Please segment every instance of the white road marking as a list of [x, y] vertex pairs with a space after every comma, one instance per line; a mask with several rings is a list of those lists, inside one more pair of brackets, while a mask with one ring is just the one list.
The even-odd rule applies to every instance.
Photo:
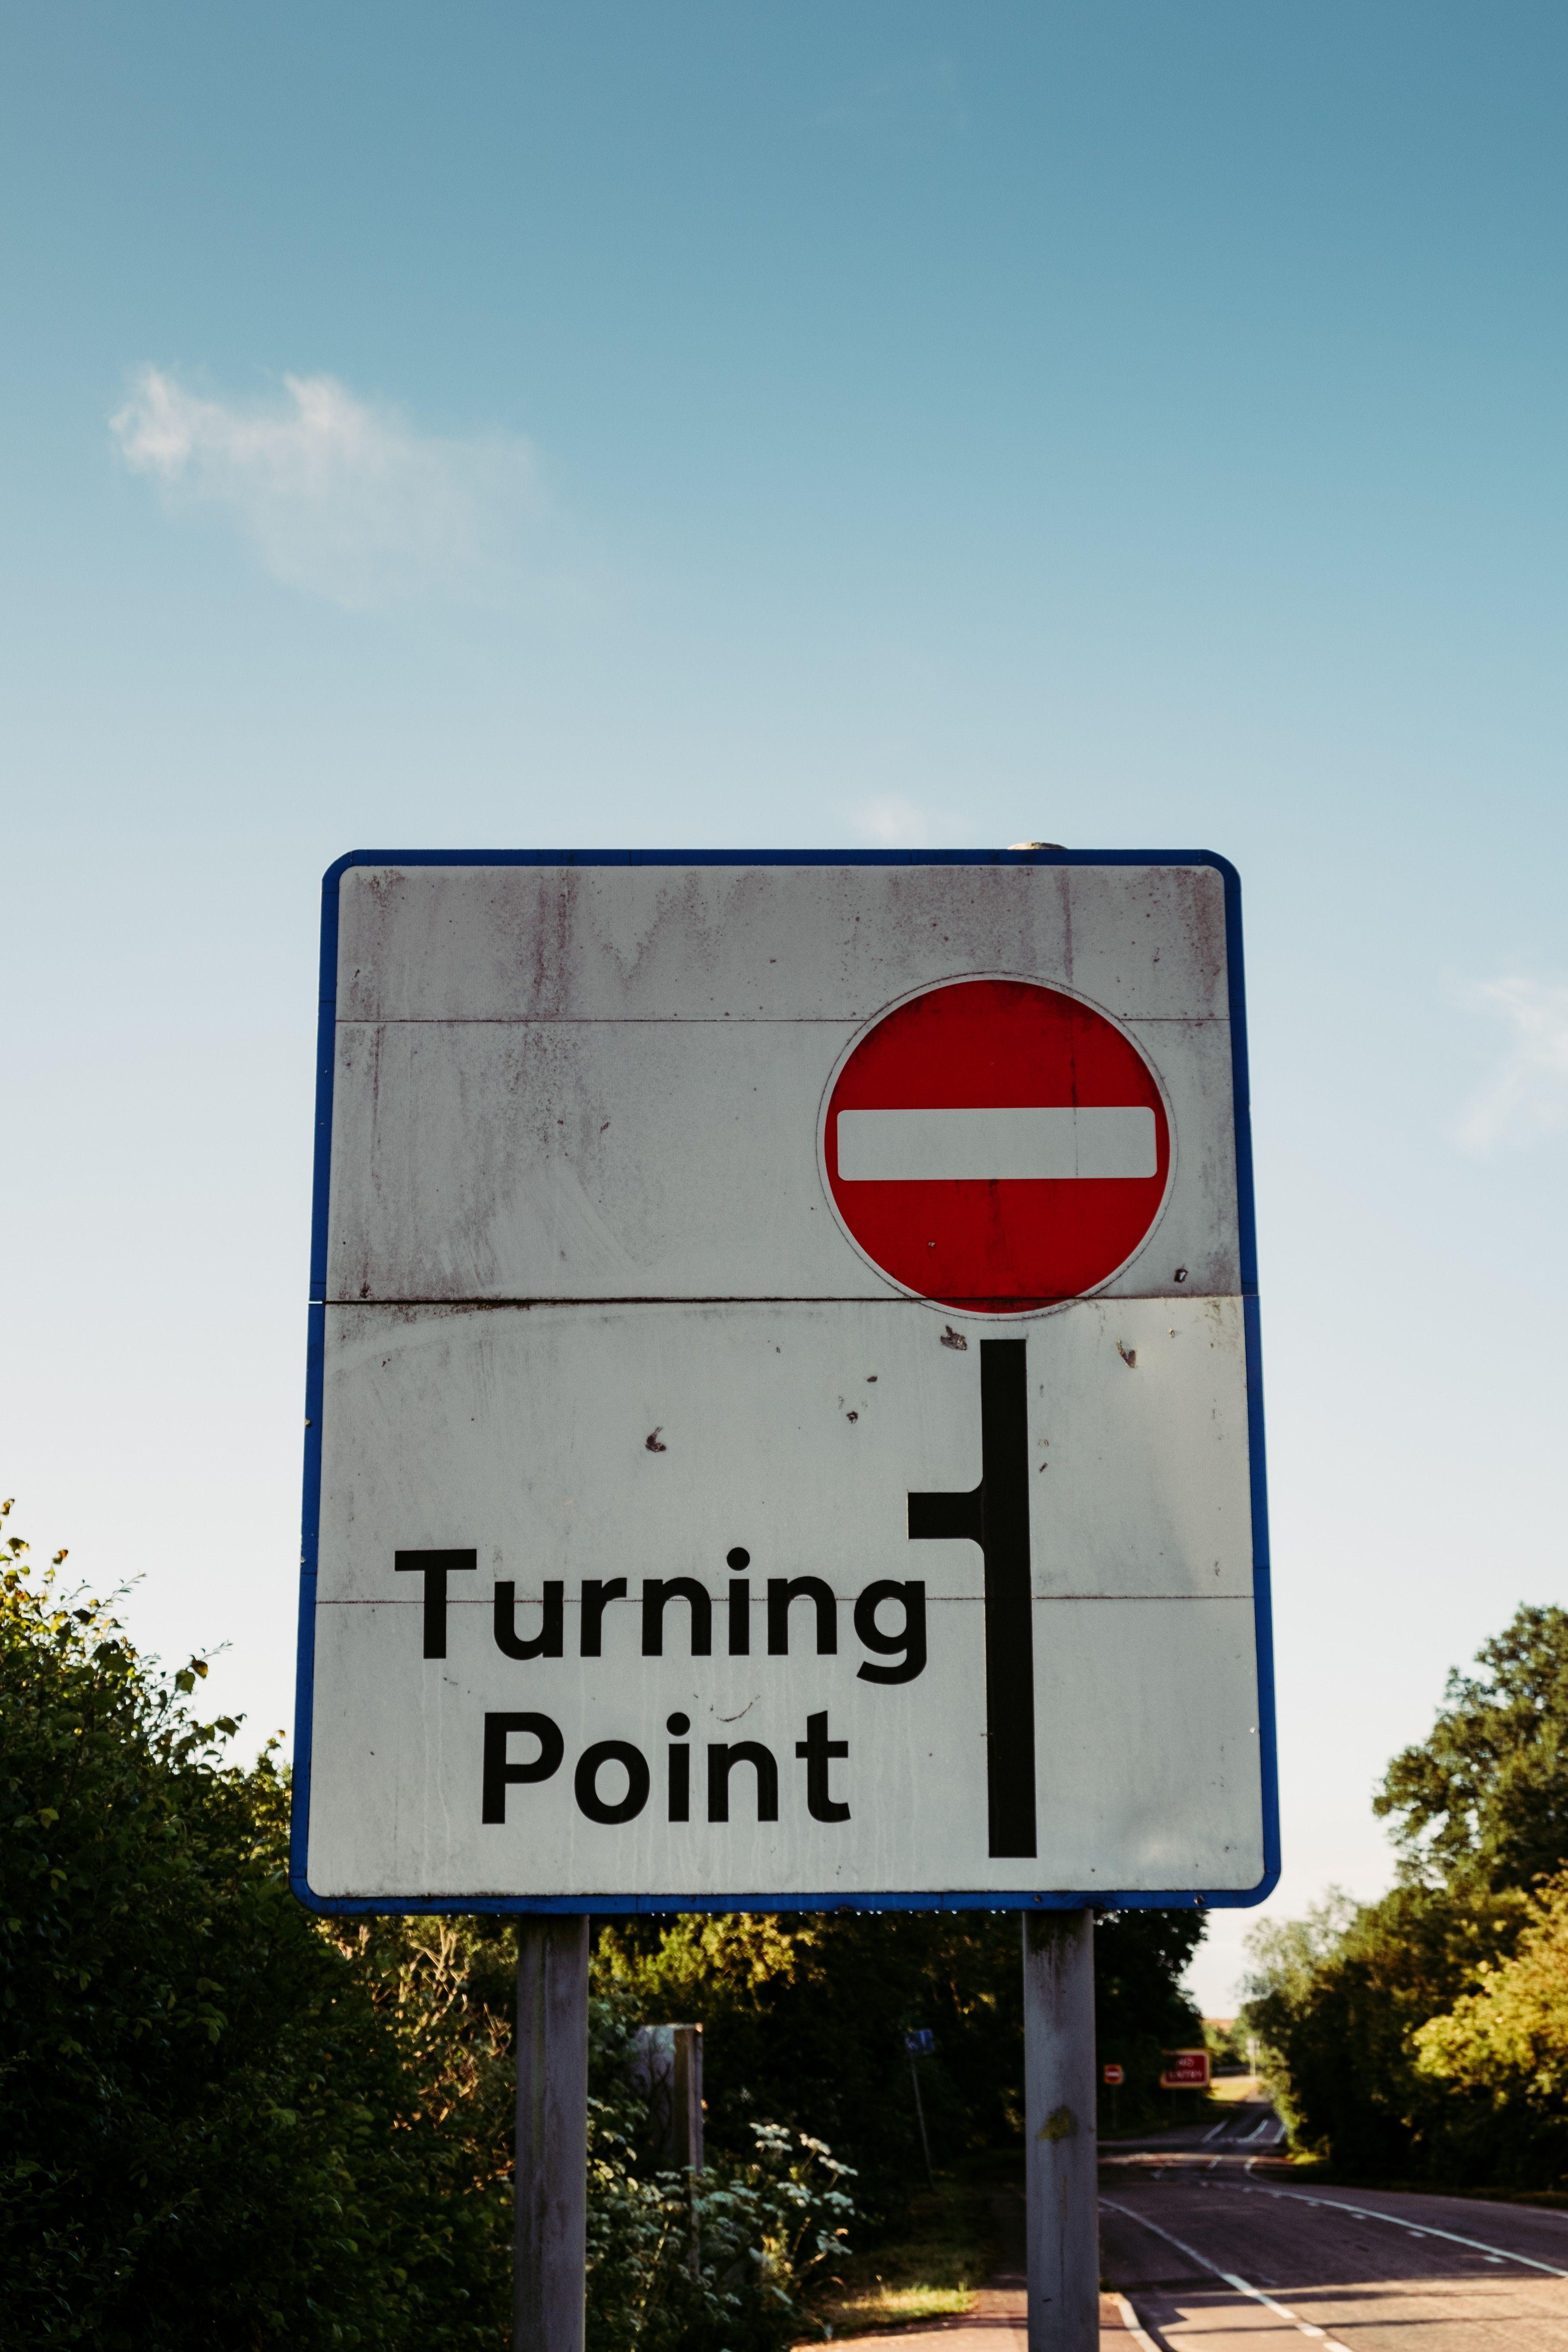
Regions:
[[1149, 1178], [1158, 1172], [1154, 1112], [1145, 1106], [1076, 1107], [1052, 1107], [864, 1109], [840, 1111], [836, 1125], [840, 1181], [1007, 1181]]
[[1350, 2352], [1337, 2340], [1328, 2336], [1325, 2330], [1303, 2319], [1237, 2274], [1228, 2273], [1145, 2216], [1103, 2197], [1100, 2202], [1132, 2220], [1160, 2237], [1210, 2274], [1219, 2278], [1235, 2291], [1253, 2300], [1288, 2322], [1305, 2336], [1321, 2343], [1325, 2352]]
[[1308, 2199], [1300, 2193], [1250, 2185], [1242, 2193], [1268, 2195], [1286, 2201], [1311, 2203], [1405, 2229], [1409, 2234], [1438, 2238], [1479, 2251], [1497, 2260], [1512, 2262], [1557, 2277], [1568, 2279], [1568, 2269], [1431, 2225], [1413, 2228], [1405, 2217], [1357, 2207], [1342, 2200], [1326, 2198]]

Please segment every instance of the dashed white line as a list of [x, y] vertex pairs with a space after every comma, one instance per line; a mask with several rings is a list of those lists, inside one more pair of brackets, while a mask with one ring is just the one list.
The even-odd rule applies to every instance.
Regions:
[[1403, 2216], [1360, 2208], [1340, 2200], [1321, 2197], [1310, 2199], [1300, 2193], [1253, 2185], [1247, 2186], [1241, 2193], [1267, 2195], [1284, 2201], [1307, 2203], [1345, 2211], [1360, 2218], [1374, 2219], [1416, 2236], [1437, 2238], [1470, 2248], [1498, 2261], [1510, 2261], [1559, 2278], [1568, 2278], [1568, 2269], [1431, 2225], [1414, 2226]]
[[1102, 2199], [1101, 2203], [1134, 2221], [1165, 2241], [1205, 2271], [1292, 2325], [1301, 2334], [1322, 2344], [1325, 2352], [1350, 2352], [1348, 2348], [1314, 2324], [1302, 2319], [1234, 2273], [1228, 2273], [1142, 2214], [1110, 2200]]

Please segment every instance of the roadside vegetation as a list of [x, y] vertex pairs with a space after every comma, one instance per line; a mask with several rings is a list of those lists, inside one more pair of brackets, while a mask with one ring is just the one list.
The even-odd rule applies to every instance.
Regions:
[[[294, 1902], [285, 1882], [288, 1780], [273, 1746], [248, 1766], [233, 1761], [237, 1721], [200, 1704], [213, 1679], [200, 1656], [170, 1674], [136, 1654], [108, 1603], [66, 1589], [63, 1553], [39, 1572], [15, 1537], [0, 1543], [0, 2280], [7, 2341], [106, 2352], [500, 2351], [510, 2339], [514, 1937], [497, 1918], [319, 1920]], [[812, 2333], [961, 2308], [992, 2264], [1021, 2172], [1021, 1975], [1016, 1916], [900, 1914], [600, 1922], [594, 1963], [590, 2066], [589, 2352], [773, 2352]], [[1126, 2066], [1121, 2126], [1164, 2116], [1158, 2053], [1199, 2031], [1178, 1981], [1203, 1929], [1196, 1914], [1142, 1914], [1106, 1921], [1098, 1937], [1101, 2057]], [[656, 2169], [629, 2065], [630, 2037], [645, 2020], [705, 2025], [708, 2168], [693, 2179]], [[935, 2179], [928, 2183], [905, 2035], [932, 2035], [917, 2068]]]
[[896, 2231], [870, 2232], [870, 2242], [838, 2263], [813, 2300], [814, 2315], [837, 2336], [866, 2333], [921, 2320], [959, 2315], [969, 2309], [973, 2294], [1002, 2262], [1007, 2239], [1004, 2192], [943, 2175], [933, 2189], [922, 2186], [909, 2194]]
[[1398, 1882], [1382, 1900], [1363, 1906], [1332, 1895], [1300, 1919], [1256, 1930], [1246, 2025], [1267, 2046], [1269, 2077], [1298, 2149], [1347, 2174], [1443, 2185], [1551, 2190], [1568, 2182], [1568, 1612], [1527, 1606], [1478, 1654], [1476, 1673], [1453, 1672], [1430, 1736], [1392, 1760], [1374, 1806], [1391, 1826], [1399, 1857]]

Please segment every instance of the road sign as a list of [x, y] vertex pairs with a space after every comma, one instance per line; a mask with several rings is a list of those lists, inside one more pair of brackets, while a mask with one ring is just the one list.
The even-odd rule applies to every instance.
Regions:
[[1169, 1123], [1156, 1075], [1126, 1030], [1063, 989], [1008, 977], [942, 982], [892, 1007], [854, 1041], [831, 1087], [822, 1134], [826, 1184], [847, 1233], [874, 1265], [910, 1294], [975, 1312], [1014, 1314], [1094, 1291], [1131, 1257], [1158, 1218], [1170, 1176]]
[[308, 1901], [349, 1910], [1250, 1903], [1276, 1871], [1259, 1397], [1237, 883], [1205, 854], [354, 854], [327, 877], [293, 1882]]
[[1124, 2068], [1120, 2063], [1106, 2063], [1102, 2069], [1102, 2081], [1106, 2087], [1120, 2087], [1125, 2079]]
[[907, 2032], [904, 2037], [905, 2048], [910, 2056], [930, 2055], [934, 2053], [935, 2040], [934, 2034], [930, 2029], [919, 2029]]
[[1160, 2078], [1160, 2087], [1176, 2089], [1187, 2088], [1206, 2089], [1210, 2082], [1210, 2060], [1206, 2048], [1167, 2052], [1163, 2054], [1164, 2062]]

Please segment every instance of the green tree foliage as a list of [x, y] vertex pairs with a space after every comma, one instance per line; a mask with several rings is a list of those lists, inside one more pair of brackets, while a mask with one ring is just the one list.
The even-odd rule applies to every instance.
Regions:
[[816, 2137], [763, 2123], [749, 2127], [743, 2157], [717, 2156], [698, 2174], [651, 2170], [638, 2151], [647, 2116], [631, 2084], [630, 2048], [637, 2006], [624, 1983], [612, 1984], [591, 2002], [587, 2352], [783, 2352], [812, 2330], [801, 2296], [815, 2276], [845, 2251], [853, 2211], [847, 2168]]
[[1200, 2012], [1180, 1981], [1205, 1930], [1202, 1915], [1193, 1911], [1143, 1910], [1121, 1913], [1101, 1920], [1096, 1928], [1096, 2007], [1098, 2061], [1122, 2063], [1127, 2079], [1115, 2102], [1117, 2126], [1123, 2131], [1172, 2121], [1170, 2095], [1157, 2087], [1164, 2052], [1173, 2047], [1202, 2047], [1205, 2038]]
[[450, 2032], [431, 2065], [427, 2011], [460, 1998], [479, 2051], [494, 2030], [455, 1986], [455, 1953], [364, 1958], [321, 1930], [289, 1896], [281, 1874], [284, 1789], [268, 1756], [246, 1773], [222, 1760], [229, 1720], [197, 1721], [187, 1704], [206, 1669], [197, 1659], [169, 1679], [149, 1673], [102, 1606], [62, 1601], [52, 1574], [34, 1580], [15, 1538], [0, 1582], [0, 2273], [11, 2341], [110, 2352], [247, 2352], [266, 2346], [494, 2346], [507, 2287], [493, 2256], [507, 2219], [504, 2182], [451, 2119], [462, 2095]]
[[[0, 2273], [6, 2336], [23, 2344], [119, 2352], [500, 2350], [510, 2317], [512, 1933], [498, 1920], [314, 1919], [287, 1892], [286, 1787], [270, 1751], [247, 1770], [226, 1760], [233, 1719], [198, 1714], [205, 1660], [163, 1676], [138, 1656], [104, 1605], [62, 1595], [55, 1570], [34, 1577], [15, 1538], [0, 1549]], [[844, 2247], [850, 2174], [824, 2144], [833, 2138], [871, 2168], [885, 2208], [900, 2205], [920, 2166], [904, 2032], [928, 2027], [938, 2051], [921, 2064], [938, 2163], [1020, 2143], [1021, 1979], [1016, 1916], [972, 1913], [700, 1919], [602, 1927], [595, 1961], [591, 2063], [590, 2324], [592, 2352], [777, 2352], [805, 2332], [801, 2290]], [[1196, 1914], [1126, 1914], [1098, 1931], [1102, 2052], [1153, 2079], [1161, 2046], [1193, 2036], [1197, 2022], [1177, 1983], [1202, 1929]], [[695, 2181], [651, 2172], [639, 2156], [626, 2038], [641, 2018], [708, 2023], [710, 2164]]]
[[[199, 1720], [189, 1704], [208, 1673], [201, 1658], [164, 1678], [139, 1659], [105, 1607], [62, 1599], [54, 1571], [30, 1578], [21, 1542], [0, 1548], [0, 2277], [5, 2341], [111, 2352], [310, 2352], [330, 2346], [387, 2352], [499, 2351], [510, 2336], [514, 1936], [500, 1921], [428, 1918], [321, 1922], [299, 1907], [285, 1885], [286, 1788], [269, 1752], [247, 1772], [224, 1760], [233, 1719]], [[840, 2245], [849, 2210], [844, 2170], [817, 2139], [777, 2128], [756, 2131], [694, 2181], [650, 2174], [638, 2158], [626, 2046], [633, 2021], [624, 1990], [609, 1987], [591, 2002], [590, 2341], [594, 2352], [777, 2352], [805, 2332], [801, 2286]]]
[[1456, 1998], [1483, 1963], [1507, 1948], [1517, 1927], [1522, 1898], [1500, 1896], [1456, 1903], [1441, 1890], [1402, 1885], [1377, 1903], [1361, 1907], [1333, 1895], [1303, 1920], [1259, 1928], [1249, 1940], [1253, 1967], [1248, 1987], [1247, 2022], [1269, 2053], [1270, 2084], [1298, 2147], [1375, 2178], [1450, 2177], [1442, 2101], [1417, 2071], [1412, 2038], [1417, 2029]]
[[1544, 1884], [1528, 1903], [1511, 1958], [1480, 1964], [1473, 1988], [1414, 2033], [1415, 2063], [1422, 2078], [1443, 2092], [1447, 2140], [1465, 2173], [1503, 2183], [1541, 2183], [1568, 2175], [1568, 1873]]
[[[935, 2053], [918, 2062], [934, 2161], [944, 2168], [1022, 2144], [1022, 1972], [1017, 1915], [971, 1911], [725, 1916], [607, 1925], [600, 1930], [601, 1965], [629, 1992], [640, 2015], [704, 2025], [710, 2134], [721, 2147], [740, 2152], [758, 2119], [817, 2129], [857, 2170], [857, 2200], [876, 2222], [897, 2213], [923, 2167], [904, 2034], [923, 2028], [935, 2035]], [[1199, 2038], [1199, 2020], [1179, 1980], [1204, 1931], [1198, 1913], [1128, 1911], [1097, 1927], [1097, 1997], [1100, 2058], [1120, 2060], [1130, 2074], [1122, 2124], [1162, 2110], [1156, 2084], [1162, 2048]]]
[[1393, 1821], [1405, 1876], [1452, 1889], [1520, 1889], [1560, 1870], [1568, 1855], [1568, 1613], [1560, 1608], [1526, 1606], [1478, 1655], [1480, 1677], [1453, 1671], [1432, 1733], [1392, 1760], [1373, 1811]]
[[1556, 2142], [1535, 2126], [1519, 2075], [1497, 2061], [1486, 2082], [1456, 2053], [1482, 2046], [1481, 2024], [1497, 2011], [1473, 2002], [1506, 1980], [1516, 1951], [1557, 1949], [1543, 1931], [1535, 1886], [1568, 1865], [1568, 1612], [1526, 1606], [1478, 1655], [1479, 1675], [1452, 1674], [1431, 1736], [1393, 1759], [1374, 1808], [1394, 1824], [1401, 1882], [1379, 1902], [1358, 1907], [1336, 1897], [1305, 1920], [1254, 1932], [1247, 2021], [1268, 2048], [1274, 2084], [1299, 2145], [1371, 2177], [1537, 2182]]
[[1204, 2024], [1204, 2041], [1209, 2053], [1212, 2074], [1233, 2075], [1250, 2073], [1251, 2063], [1249, 2037], [1244, 2022], [1205, 2020]]

